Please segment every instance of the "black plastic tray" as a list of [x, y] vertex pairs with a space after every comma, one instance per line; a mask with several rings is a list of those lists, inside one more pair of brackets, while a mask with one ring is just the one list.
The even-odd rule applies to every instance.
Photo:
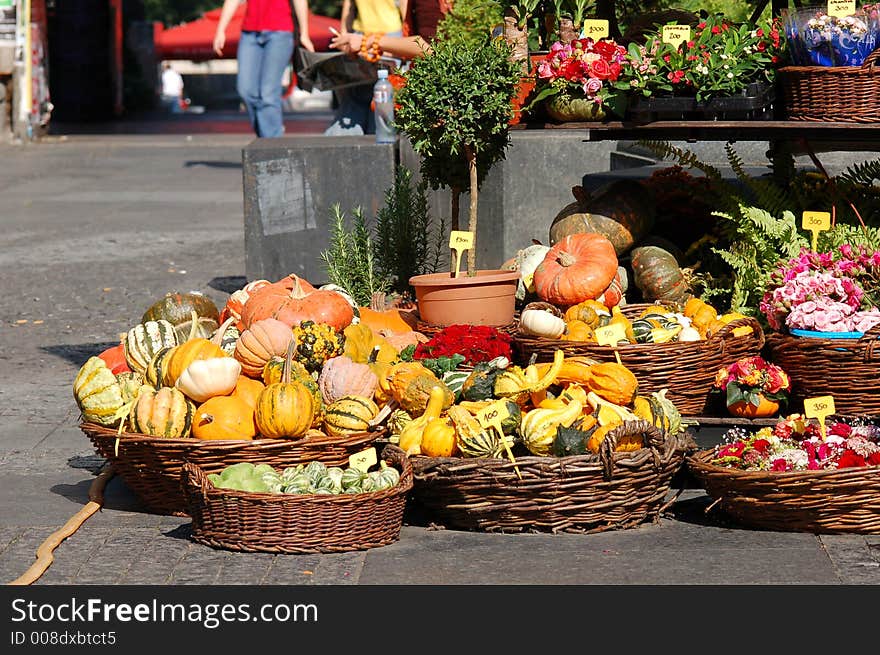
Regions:
[[770, 120], [774, 118], [773, 109], [775, 94], [773, 87], [765, 84], [755, 83], [750, 85], [739, 95], [712, 99], [701, 103], [692, 97], [637, 97], [631, 100], [627, 110], [627, 119], [635, 122], [644, 123], [663, 120]]

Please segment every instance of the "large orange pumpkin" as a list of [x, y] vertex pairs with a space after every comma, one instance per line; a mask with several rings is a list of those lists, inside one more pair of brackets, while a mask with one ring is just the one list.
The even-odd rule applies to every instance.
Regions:
[[220, 314], [219, 322], [224, 322], [227, 318], [232, 317], [235, 319], [235, 327], [241, 332], [244, 328], [241, 322], [241, 313], [244, 305], [249, 298], [251, 293], [260, 288], [272, 284], [268, 280], [260, 279], [249, 283], [240, 289], [235, 291], [229, 296], [223, 309]]
[[286, 352], [289, 344], [294, 337], [292, 330], [286, 323], [273, 318], [265, 318], [252, 323], [250, 327], [242, 332], [236, 343], [233, 355], [242, 365], [242, 371], [247, 375], [253, 378], [259, 378], [267, 362], [274, 356], [283, 356]]
[[401, 309], [388, 304], [384, 293], [374, 293], [369, 307], [359, 307], [360, 322], [368, 326], [376, 333], [387, 331], [394, 333], [407, 333], [415, 329], [417, 321], [413, 310]]
[[568, 306], [599, 297], [609, 286], [617, 273], [618, 260], [612, 243], [605, 237], [596, 233], [581, 233], [567, 236], [549, 250], [544, 259], [537, 267], [534, 274], [534, 283], [537, 294], [543, 300], [555, 305]]
[[252, 440], [256, 434], [255, 413], [254, 407], [237, 395], [212, 397], [199, 406], [196, 410], [192, 425], [192, 433], [195, 438], [206, 440]]
[[354, 317], [353, 309], [341, 294], [331, 291], [316, 290], [312, 285], [297, 277], [290, 289], [284, 281], [261, 287], [252, 293], [242, 309], [242, 323], [246, 329], [259, 319], [274, 318], [293, 327], [306, 320], [332, 325], [335, 330], [340, 331], [350, 324]]

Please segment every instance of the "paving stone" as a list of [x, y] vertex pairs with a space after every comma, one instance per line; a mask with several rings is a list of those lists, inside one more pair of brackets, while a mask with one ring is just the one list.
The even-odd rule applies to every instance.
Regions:
[[[275, 555], [268, 553], [248, 553], [215, 551], [223, 553], [222, 563], [218, 578], [225, 584], [240, 585], [247, 585], [262, 584], [267, 577]], [[193, 548], [208, 548], [196, 544]]]
[[330, 584], [334, 585], [349, 584], [358, 585], [368, 550], [342, 553], [330, 553], [322, 555], [315, 571], [313, 584]]
[[822, 535], [820, 539], [831, 561], [841, 580], [845, 584], [859, 585], [864, 584], [880, 584], [880, 562], [863, 535]]
[[0, 558], [6, 549], [15, 541], [20, 537], [25, 530], [23, 527], [14, 527], [0, 526]]
[[7, 545], [0, 559], [0, 581], [9, 582], [18, 578], [26, 572], [36, 560], [36, 552], [39, 546], [55, 530], [43, 527], [29, 527], [22, 530], [20, 535]]
[[279, 585], [306, 585], [315, 584], [314, 577], [315, 572], [321, 560], [322, 556], [318, 554], [303, 554], [299, 555], [289, 554], [276, 555], [264, 581], [264, 584]]

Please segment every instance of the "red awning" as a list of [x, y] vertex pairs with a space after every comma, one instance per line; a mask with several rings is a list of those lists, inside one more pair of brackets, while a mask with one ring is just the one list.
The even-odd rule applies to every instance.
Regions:
[[[161, 29], [158, 25], [154, 37], [154, 46], [157, 60], [178, 59], [202, 61], [218, 58], [211, 48], [221, 12], [221, 7], [204, 13], [199, 19], [167, 29]], [[309, 33], [317, 51], [329, 51], [329, 43], [333, 35], [328, 28], [341, 29], [339, 20], [319, 15], [309, 14]], [[226, 42], [221, 59], [235, 59], [246, 4], [240, 4], [230, 22], [226, 32]]]

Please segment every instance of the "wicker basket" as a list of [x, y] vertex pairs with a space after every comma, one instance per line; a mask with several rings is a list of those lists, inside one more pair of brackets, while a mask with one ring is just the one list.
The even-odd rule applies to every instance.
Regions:
[[79, 426], [92, 442], [97, 452], [113, 464], [114, 470], [153, 513], [186, 516], [185, 499], [180, 486], [180, 472], [184, 462], [191, 462], [203, 468], [206, 473], [216, 473], [231, 463], [242, 462], [263, 463], [282, 468], [318, 459], [329, 466], [347, 465], [349, 456], [373, 444], [385, 431], [356, 433], [343, 438], [310, 436], [299, 440], [259, 439], [248, 441], [201, 440], [192, 438], [170, 439], [124, 432], [119, 436], [117, 449], [117, 430], [86, 422]]
[[829, 339], [809, 337], [802, 337], [773, 333], [767, 339], [772, 361], [788, 373], [792, 384], [792, 404], [814, 396], [830, 395], [834, 397], [836, 411], [842, 414], [880, 415], [880, 376], [877, 371], [880, 360], [880, 323], [867, 331], [860, 339]]
[[[700, 415], [711, 410], [711, 394], [716, 373], [722, 366], [730, 364], [742, 357], [759, 354], [764, 344], [764, 334], [757, 321], [750, 317], [732, 321], [708, 339], [691, 342], [674, 342], [659, 344], [623, 344], [617, 348], [621, 362], [636, 375], [641, 393], [655, 392], [667, 387], [669, 397], [682, 414], [690, 416]], [[591, 342], [557, 340], [518, 334], [514, 337], [515, 358], [524, 363], [535, 353], [539, 362], [552, 361], [554, 352], [560, 348], [568, 356], [587, 356], [602, 361], [616, 361], [613, 348]], [[752, 334], [737, 337], [733, 335], [733, 328], [745, 325], [752, 327]], [[623, 312], [630, 315], [641, 310], [639, 306], [631, 306]]]
[[861, 66], [787, 66], [777, 69], [777, 78], [785, 117], [791, 120], [825, 122], [834, 121], [865, 123], [880, 122], [880, 67], [874, 66], [880, 56], [880, 47], [868, 56]]
[[186, 494], [188, 510], [192, 518], [192, 538], [197, 542], [217, 548], [249, 552], [294, 553], [326, 553], [368, 549], [393, 543], [399, 539], [407, 494], [413, 486], [413, 473], [409, 460], [401, 449], [390, 444], [383, 449], [381, 458], [401, 472], [400, 481], [395, 487], [374, 492], [357, 494], [316, 495], [252, 493], [213, 487], [200, 467], [190, 463], [183, 465], [181, 482]]
[[[609, 432], [598, 454], [551, 457], [528, 456], [516, 458], [516, 465], [507, 459], [412, 457], [415, 480], [413, 495], [428, 511], [435, 522], [453, 528], [491, 532], [569, 532], [588, 533], [634, 527], [648, 520], [658, 520], [673, 476], [683, 464], [686, 452], [696, 449], [689, 435], [672, 436], [662, 433], [645, 421], [631, 421]], [[630, 452], [613, 453], [618, 439], [631, 434], [645, 434], [649, 447]]]
[[779, 531], [808, 532], [820, 534], [849, 533], [880, 534], [880, 466], [810, 471], [777, 472], [769, 471], [744, 471], [717, 466], [709, 463], [714, 454], [713, 450], [704, 450], [689, 456], [686, 461], [689, 472], [699, 481], [710, 497], [716, 499], [725, 512], [746, 526]]

